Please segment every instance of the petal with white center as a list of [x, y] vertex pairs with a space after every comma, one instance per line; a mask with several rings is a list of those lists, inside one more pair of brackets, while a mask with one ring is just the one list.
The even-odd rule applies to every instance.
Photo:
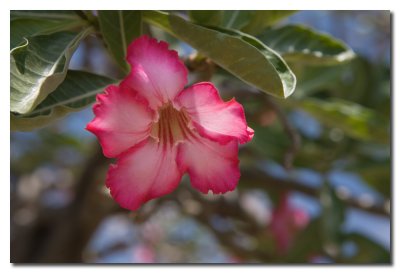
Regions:
[[149, 137], [154, 114], [153, 110], [149, 108], [147, 101], [143, 98], [131, 91], [117, 86], [112, 85], [107, 87], [105, 93], [97, 95], [97, 102], [93, 108], [95, 118], [87, 125], [86, 129], [93, 133], [98, 137], [103, 150], [104, 155], [108, 157], [115, 157], [131, 147]]
[[174, 102], [179, 109], [184, 109], [188, 114], [191, 120], [191, 124], [202, 136], [221, 143], [223, 144], [228, 142], [236, 138], [240, 143], [245, 143], [251, 140], [254, 134], [253, 130], [247, 126], [243, 106], [233, 99], [228, 102], [224, 102], [220, 97], [217, 90], [213, 84], [206, 82], [195, 84], [181, 92]]
[[214, 193], [223, 193], [234, 190], [238, 182], [240, 176], [238, 154], [238, 142], [233, 140], [225, 144], [221, 144], [202, 137], [196, 134], [192, 134], [192, 137], [184, 142], [179, 144], [177, 160], [178, 165], [181, 171], [187, 171], [190, 177], [191, 185], [202, 193], [206, 193], [210, 190]]
[[127, 55], [127, 60], [131, 66], [131, 71], [127, 78], [125, 78], [121, 84], [137, 91], [148, 100], [150, 105], [153, 109], [157, 109], [163, 104], [173, 100], [179, 92], [183, 89], [187, 82], [187, 69], [180, 59], [176, 51], [168, 49], [168, 44], [162, 41], [158, 42], [154, 39], [147, 36], [142, 36], [130, 44]]
[[165, 195], [173, 191], [178, 185], [181, 179], [182, 175], [177, 166], [176, 160], [177, 146], [169, 146], [149, 138], [148, 141], [144, 141], [120, 156], [116, 164], [111, 166], [108, 172], [107, 177], [106, 185], [110, 190], [111, 195], [119, 203], [121, 207], [132, 210], [136, 210], [144, 203], [151, 199]]

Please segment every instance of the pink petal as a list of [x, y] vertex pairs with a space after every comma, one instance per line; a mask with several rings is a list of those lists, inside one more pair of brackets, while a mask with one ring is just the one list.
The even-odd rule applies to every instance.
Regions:
[[97, 102], [93, 108], [95, 118], [87, 125], [86, 129], [93, 133], [98, 137], [103, 150], [104, 155], [108, 157], [115, 157], [131, 147], [149, 137], [154, 114], [152, 110], [148, 107], [148, 103], [133, 92], [113, 85], [107, 87], [105, 93], [97, 95]]
[[107, 175], [106, 185], [110, 190], [112, 196], [121, 206], [127, 209], [134, 210], [138, 209], [141, 205], [151, 199], [165, 195], [173, 191], [179, 184], [182, 174], [178, 169], [176, 162], [176, 158], [177, 150], [176, 146], [168, 146], [160, 144], [151, 138], [146, 141], [144, 141], [120, 156], [116, 165], [111, 165]]
[[168, 43], [161, 41], [157, 43], [157, 40], [146, 36], [142, 36], [131, 43], [128, 49], [127, 60], [131, 66], [131, 70], [130, 74], [121, 84], [136, 90], [149, 101], [150, 106], [155, 110], [165, 102], [172, 101], [179, 92], [183, 89], [187, 82], [187, 69], [179, 58], [177, 52], [173, 50], [168, 50]]
[[245, 143], [251, 140], [254, 134], [253, 130], [247, 126], [244, 111], [242, 105], [237, 102], [233, 99], [228, 102], [224, 102], [220, 97], [217, 90], [212, 83], [204, 82], [194, 85], [182, 91], [176, 99], [175, 103], [178, 108], [183, 108], [189, 115], [192, 121], [192, 124], [202, 136], [221, 143], [224, 144], [236, 138], [240, 143]]
[[201, 192], [206, 194], [210, 190], [214, 193], [224, 193], [228, 191], [232, 191], [236, 186], [240, 176], [238, 154], [238, 144], [236, 140], [231, 141], [225, 144], [221, 144], [202, 137], [198, 135], [180, 144], [178, 151], [177, 162], [180, 169], [188, 172], [192, 186]]

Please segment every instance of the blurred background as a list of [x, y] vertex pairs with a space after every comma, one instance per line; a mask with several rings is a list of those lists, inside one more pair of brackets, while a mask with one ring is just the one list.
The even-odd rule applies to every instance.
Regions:
[[[356, 131], [359, 122], [370, 122], [369, 116], [355, 107], [327, 109], [334, 114], [327, 116], [324, 111], [312, 108], [301, 99], [307, 97], [332, 101], [342, 99], [372, 109], [381, 115], [381, 121], [376, 123], [376, 132], [381, 131], [380, 127], [390, 123], [391, 104], [390, 91], [391, 37], [390, 13], [386, 11], [299, 11], [280, 24], [300, 23], [328, 33], [346, 42], [358, 54], [355, 59], [340, 66], [308, 67], [301, 64], [290, 64], [299, 80], [295, 94], [286, 101], [269, 98], [215, 67], [211, 80], [216, 84], [225, 100], [234, 97], [244, 105], [248, 122], [255, 131], [254, 140], [241, 147], [239, 152], [242, 176], [237, 190], [224, 195], [203, 195], [191, 189], [188, 177], [184, 176], [180, 186], [172, 194], [149, 202], [137, 212], [130, 212], [121, 208], [110, 197], [104, 185], [107, 168], [112, 161], [103, 156], [96, 138], [83, 128], [94, 117], [91, 108], [72, 114], [48, 127], [27, 133], [11, 132], [11, 262], [153, 263], [389, 263], [391, 259], [391, 155], [389, 139], [368, 138], [370, 132]], [[122, 76], [98, 38], [88, 37], [75, 54], [71, 63], [71, 69], [86, 69], [96, 73], [116, 77]], [[186, 61], [193, 51], [190, 47], [156, 29], [151, 29], [154, 36], [168, 41]], [[341, 116], [347, 113], [354, 118], [348, 122], [352, 130], [343, 129]], [[189, 79], [192, 84], [203, 76], [192, 73]]]

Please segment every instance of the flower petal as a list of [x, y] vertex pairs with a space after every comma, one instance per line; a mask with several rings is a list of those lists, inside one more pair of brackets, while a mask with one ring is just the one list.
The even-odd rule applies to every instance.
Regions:
[[104, 155], [108, 157], [115, 157], [131, 147], [147, 138], [150, 134], [151, 126], [153, 119], [154, 113], [148, 106], [147, 101], [131, 91], [112, 85], [107, 87], [104, 94], [97, 95], [97, 102], [93, 108], [95, 118], [87, 125], [86, 129], [93, 133], [98, 137], [103, 150]]
[[175, 100], [175, 104], [178, 109], [183, 108], [189, 115], [192, 121], [191, 125], [196, 128], [201, 135], [215, 141], [225, 144], [233, 139], [237, 139], [241, 143], [245, 143], [251, 140], [254, 134], [253, 130], [247, 126], [244, 111], [242, 105], [237, 102], [233, 99], [228, 102], [224, 102], [220, 97], [217, 90], [212, 83], [204, 82], [193, 85], [181, 92]]
[[238, 154], [238, 142], [233, 140], [225, 144], [221, 144], [202, 137], [196, 134], [197, 135], [180, 144], [178, 150], [177, 162], [180, 169], [188, 172], [192, 186], [201, 192], [206, 194], [210, 190], [214, 193], [224, 193], [228, 191], [232, 191], [236, 186], [240, 176]]
[[149, 101], [150, 106], [155, 110], [165, 102], [172, 101], [179, 92], [183, 89], [187, 82], [187, 69], [179, 58], [176, 51], [168, 49], [168, 44], [162, 41], [158, 42], [154, 39], [147, 36], [142, 36], [131, 43], [128, 49], [127, 60], [131, 66], [131, 71], [129, 75], [121, 84], [136, 90]]
[[169, 148], [150, 138], [146, 141], [144, 141], [120, 156], [116, 165], [111, 165], [107, 175], [106, 185], [110, 190], [112, 196], [121, 206], [127, 209], [134, 210], [138, 209], [141, 205], [151, 199], [165, 195], [173, 191], [179, 184], [182, 175], [177, 166], [176, 161], [177, 147], [173, 146]]

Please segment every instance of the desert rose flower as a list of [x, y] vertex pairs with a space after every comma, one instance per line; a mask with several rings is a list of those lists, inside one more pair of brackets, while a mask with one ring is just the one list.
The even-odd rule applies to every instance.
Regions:
[[238, 144], [246, 143], [252, 139], [254, 132], [246, 123], [243, 107], [233, 99], [228, 102], [222, 100], [213, 84], [208, 82], [201, 82], [184, 89], [187, 82], [187, 70], [175, 51], [168, 49], [168, 44], [143, 35], [130, 44], [127, 51], [127, 60], [131, 67], [130, 73], [118, 86], [112, 85], [107, 87], [104, 94], [97, 95], [97, 102], [93, 108], [95, 118], [87, 125], [87, 129], [98, 137], [105, 156], [111, 158], [117, 158], [116, 164], [110, 166], [105, 183], [115, 200], [124, 208], [135, 210], [148, 200], [168, 194], [177, 187], [184, 173], [188, 172], [192, 186], [203, 193], [223, 193], [235, 189], [240, 176], [238, 154]]

